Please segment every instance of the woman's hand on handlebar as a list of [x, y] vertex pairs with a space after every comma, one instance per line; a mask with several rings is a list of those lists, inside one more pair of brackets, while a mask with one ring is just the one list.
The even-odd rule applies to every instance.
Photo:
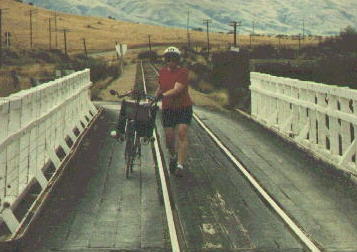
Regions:
[[161, 100], [162, 100], [163, 96], [164, 98], [163, 93], [161, 93], [159, 94], [155, 97], [155, 101], [157, 102]]

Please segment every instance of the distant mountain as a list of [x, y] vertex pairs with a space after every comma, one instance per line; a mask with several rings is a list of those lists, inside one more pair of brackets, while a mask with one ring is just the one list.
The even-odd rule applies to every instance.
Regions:
[[326, 35], [336, 34], [349, 25], [356, 28], [357, 20], [357, 0], [242, 0], [130, 0], [25, 0], [25, 2], [31, 2], [35, 5], [58, 11], [82, 15], [109, 17], [124, 21], [186, 28], [189, 16], [189, 29], [206, 29], [202, 20], [211, 19], [210, 27], [216, 31], [228, 32], [233, 29], [228, 25], [232, 21], [241, 21], [239, 33], [251, 33], [254, 25], [255, 33], [296, 34], [304, 32], [307, 34]]

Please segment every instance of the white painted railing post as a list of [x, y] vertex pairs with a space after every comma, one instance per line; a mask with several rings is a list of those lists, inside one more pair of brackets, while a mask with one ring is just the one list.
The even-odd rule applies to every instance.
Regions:
[[[0, 124], [0, 143], [4, 141], [8, 136], [8, 126], [9, 120], [10, 104], [8, 100], [5, 100], [1, 99], [0, 102], [0, 119], [1, 117]], [[6, 146], [0, 146], [0, 195], [1, 199], [5, 199], [6, 177], [6, 162], [7, 150]], [[0, 202], [1, 204], [4, 202]]]
[[89, 69], [87, 69], [28, 90], [21, 91], [6, 98], [0, 98], [0, 215], [7, 225], [11, 232], [15, 232], [22, 220], [17, 220], [12, 211], [11, 206], [23, 193], [31, 180], [35, 178], [39, 183], [43, 191], [48, 185], [49, 180], [44, 175], [42, 169], [51, 161], [57, 170], [60, 166], [62, 161], [59, 157], [57, 152], [61, 146], [65, 155], [69, 155], [70, 149], [66, 142], [66, 137], [70, 137], [74, 144], [78, 138], [73, 132], [76, 127], [82, 133], [98, 111], [90, 101], [89, 88], [91, 86]]
[[[11, 201], [17, 197], [19, 193], [19, 177], [20, 147], [20, 137], [14, 137], [7, 147], [7, 152], [6, 161], [7, 159], [6, 172], [5, 195], [7, 201], [8, 200]], [[20, 96], [14, 96], [10, 101], [9, 122], [8, 131], [9, 135], [15, 134], [16, 132], [20, 130], [21, 126], [22, 101]]]
[[5, 99], [0, 99], [0, 119], [1, 117], [0, 124], [0, 143], [4, 141], [7, 138], [8, 134], [9, 113], [10, 110], [9, 105], [9, 100]]
[[253, 72], [251, 75], [251, 97], [252, 117], [261, 123], [272, 129], [276, 129], [283, 135], [290, 138], [319, 156], [331, 162], [340, 168], [352, 173], [357, 176], [356, 161], [357, 157], [357, 91], [352, 89], [339, 87], [306, 81], [297, 80]]
[[[331, 117], [328, 117], [329, 123], [330, 147], [331, 153], [334, 157], [339, 155], [339, 129], [338, 118], [335, 116], [330, 116]], [[337, 96], [330, 94], [329, 93], [328, 100], [328, 106], [329, 110], [334, 111], [338, 110], [337, 104], [338, 100]]]

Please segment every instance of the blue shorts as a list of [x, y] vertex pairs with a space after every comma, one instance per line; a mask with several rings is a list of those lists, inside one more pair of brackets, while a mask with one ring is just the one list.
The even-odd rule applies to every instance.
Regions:
[[190, 106], [185, 108], [177, 110], [163, 109], [162, 113], [163, 125], [164, 128], [173, 128], [178, 124], [187, 124], [189, 125], [191, 123], [193, 111], [192, 110], [192, 106]]

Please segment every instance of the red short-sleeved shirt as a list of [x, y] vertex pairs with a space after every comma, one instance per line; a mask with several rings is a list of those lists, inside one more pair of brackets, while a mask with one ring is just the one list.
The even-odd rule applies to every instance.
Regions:
[[164, 92], [174, 88], [176, 82], [182, 83], [185, 87], [182, 92], [175, 96], [168, 97], [164, 97], [162, 101], [162, 108], [167, 109], [176, 110], [192, 106], [192, 101], [189, 94], [188, 89], [188, 69], [180, 67], [176, 69], [172, 70], [164, 66], [159, 72], [159, 83], [161, 91]]

